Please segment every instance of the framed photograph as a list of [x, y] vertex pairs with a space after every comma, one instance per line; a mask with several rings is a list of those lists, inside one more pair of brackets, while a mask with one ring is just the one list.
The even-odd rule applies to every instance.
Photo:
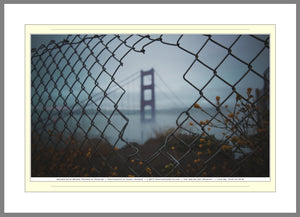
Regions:
[[26, 25], [26, 191], [95, 191], [166, 192], [213, 191], [254, 191], [275, 192], [275, 25]]

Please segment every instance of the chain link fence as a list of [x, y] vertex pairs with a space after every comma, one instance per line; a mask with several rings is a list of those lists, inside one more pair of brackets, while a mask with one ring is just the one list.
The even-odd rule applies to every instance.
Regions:
[[[48, 44], [32, 50], [31, 63], [31, 177], [208, 177], [269, 177], [269, 171], [269, 49], [269, 35], [231, 35], [231, 41], [224, 35], [201, 35], [202, 42], [190, 48], [186, 42], [190, 35], [175, 35], [169, 38], [168, 35], [68, 35], [60, 43], [53, 40]], [[176, 118], [176, 126], [167, 131], [158, 133], [143, 144], [132, 143], [125, 138], [126, 128], [130, 121], [126, 114], [119, 107], [120, 102], [126, 93], [123, 83], [116, 79], [119, 69], [126, 64], [125, 58], [132, 53], [144, 54], [154, 44], [174, 47], [192, 58], [188, 67], [182, 73], [182, 79], [197, 92], [197, 98]], [[226, 93], [218, 94], [212, 97], [209, 91], [212, 86], [222, 86]], [[221, 68], [231, 64], [238, 68], [239, 73], [224, 73]], [[220, 55], [206, 58], [211, 49], [220, 50]], [[261, 88], [248, 86], [254, 78], [255, 83], [262, 83]], [[255, 51], [249, 51], [246, 43], [255, 44]], [[196, 72], [200, 75], [209, 74], [202, 79], [191, 75]], [[108, 140], [107, 133], [114, 135]], [[202, 70], [195, 70], [199, 65]]]

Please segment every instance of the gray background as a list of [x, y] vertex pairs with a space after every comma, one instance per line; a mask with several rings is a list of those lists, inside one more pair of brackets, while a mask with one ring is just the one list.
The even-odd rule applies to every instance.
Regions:
[[[0, 213], [4, 216], [51, 216], [122, 216], [222, 216], [226, 217], [233, 216], [299, 216], [299, 205], [298, 201], [299, 189], [299, 184], [297, 181], [297, 213], [276, 213], [278, 214], [270, 213], [247, 213], [243, 214], [237, 213], [228, 213], [224, 214], [220, 213], [202, 213], [184, 214], [180, 213], [176, 214], [170, 214], [166, 213], [162, 214], [146, 213], [141, 214], [137, 213], [129, 214], [131, 213], [121, 214], [111, 213], [91, 214], [87, 214], [79, 213], [75, 214], [65, 213], [64, 214], [60, 213], [53, 214], [53, 213], [44, 214], [36, 213], [14, 213], [5, 214], [4, 211], [4, 190], [4, 159], [4, 136], [4, 32], [1, 36], [0, 50], [2, 51], [0, 61], [1, 69], [2, 73], [0, 73], [0, 99], [1, 103], [0, 110], [0, 125], [1, 129], [0, 131], [1, 145], [0, 151], [1, 155], [0, 168], [1, 180], [0, 178], [1, 190], [1, 194], [0, 200], [1, 208]], [[146, 1], [144, 0], [143, 3], [185, 3], [183, 4], [192, 3], [228, 3], [226, 4], [235, 3], [261, 3], [265, 4], [276, 3], [297, 3], [297, 12], [299, 8], [299, 0], [284, 0], [254, 0], [250, 1], [232, 0], [228, 1], [220, 0], [188, 0], [184, 1], [176, 0], [156, 0]], [[77, 0], [69, 1], [71, 0], [54, 0], [50, 1], [44, 0], [13, 0], [9, 1], [5, 0], [1, 2], [1, 11], [3, 15], [4, 15], [4, 4], [22, 3], [85, 3], [83, 4], [92, 3], [125, 3], [124, 1], [120, 0], [103, 0], [99, 1], [95, 0], [87, 0], [83, 1]], [[299, 63], [298, 55], [299, 49], [299, 43], [297, 43], [297, 71], [298, 73]], [[297, 110], [297, 135], [300, 134], [298, 125], [299, 123], [299, 116]], [[126, 0], [126, 3], [142, 3], [138, 0]], [[4, 31], [4, 16], [1, 17], [1, 30]], [[297, 180], [299, 180], [299, 161], [297, 158]], [[297, 37], [299, 34], [299, 22], [297, 22]], [[297, 109], [299, 106], [299, 102], [297, 99]], [[299, 148], [297, 148], [297, 155], [299, 155]], [[297, 82], [300, 82], [298, 75], [297, 77]], [[299, 89], [297, 86], [297, 94], [299, 94]], [[297, 15], [297, 21], [299, 21], [298, 16], [298, 12]], [[298, 135], [297, 137], [297, 145], [298, 143]]]

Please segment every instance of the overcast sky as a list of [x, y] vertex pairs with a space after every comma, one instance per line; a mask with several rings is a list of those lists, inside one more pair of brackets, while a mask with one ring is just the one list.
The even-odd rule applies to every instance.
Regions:
[[[210, 41], [201, 50], [198, 57], [205, 65], [193, 60], [209, 37], [202, 35], [163, 35], [163, 41], [175, 45], [179, 39], [180, 46], [193, 54], [191, 54], [175, 46], [162, 44], [159, 40], [145, 47], [145, 54], [131, 50], [122, 61], [124, 65], [118, 69], [115, 75], [116, 82], [124, 86], [126, 92], [119, 104], [120, 108], [128, 109], [139, 109], [140, 103], [140, 83], [139, 74], [141, 70], [146, 71], [153, 68], [155, 72], [155, 88], [157, 109], [184, 107], [192, 105], [199, 96], [199, 92], [183, 79], [184, 73], [188, 71], [185, 77], [196, 87], [201, 90], [212, 77], [214, 73], [208, 67], [217, 70], [217, 74], [232, 86], [248, 71], [248, 66], [229, 55], [222, 64], [218, 66], [229, 51]], [[61, 71], [55, 70], [55, 65], [51, 63], [49, 56], [44, 55], [40, 56], [46, 64], [50, 73], [41, 79], [34, 80], [38, 70], [41, 77], [47, 70], [40, 62], [36, 64], [37, 70], [32, 71], [33, 86], [37, 87], [40, 82], [48, 83], [47, 88], [53, 98], [57, 98], [60, 93], [63, 97], [55, 103], [63, 106], [63, 98], [67, 97], [69, 105], [74, 104], [75, 100], [74, 96], [69, 96], [70, 88], [65, 85], [65, 78], [76, 96], [78, 94], [79, 102], [86, 102], [88, 95], [82, 91], [82, 85], [76, 81], [76, 73], [80, 82], [84, 83], [85, 90], [90, 93], [94, 100], [99, 102], [102, 97], [100, 88], [95, 88], [95, 79], [101, 89], [106, 89], [111, 79], [109, 75], [103, 72], [99, 64], [95, 64], [95, 57], [89, 56], [90, 50], [84, 50], [84, 45], [73, 44], [73, 49], [66, 50], [67, 46], [62, 46], [66, 59], [70, 58], [70, 62], [73, 67], [65, 67], [66, 60], [59, 61], [62, 55], [58, 54], [54, 58]], [[255, 60], [251, 62], [264, 47], [264, 42], [244, 34], [232, 47], [232, 54], [239, 58], [246, 63], [250, 63], [255, 71], [262, 75], [269, 66], [269, 49], [265, 49]], [[232, 87], [215, 77], [203, 91], [207, 98], [214, 101], [215, 96], [220, 96], [222, 100], [232, 92]], [[236, 86], [237, 91], [246, 94], [247, 87], [258, 88], [263, 88], [264, 80], [252, 72], [249, 72]], [[130, 49], [124, 45], [117, 47], [122, 42], [113, 35], [106, 35], [103, 39], [103, 43], [108, 45], [108, 49], [112, 51], [117, 48], [115, 56], [119, 60]], [[32, 48], [37, 48], [42, 44], [47, 44], [52, 40], [59, 42], [67, 37], [64, 35], [32, 35]], [[98, 57], [100, 64], [104, 64], [109, 74], [114, 73], [119, 63], [112, 58], [105, 64], [111, 54], [106, 49]], [[238, 35], [212, 35], [212, 39], [228, 49], [238, 37]], [[98, 39], [93, 39], [89, 44], [96, 56], [104, 49], [103, 44], [97, 44]], [[79, 58], [74, 55], [74, 49], [82, 53], [82, 59], [89, 58], [84, 62], [91, 73], [89, 78], [87, 70], [81, 70], [82, 64], [77, 62]], [[108, 91], [115, 102], [121, 94], [116, 85], [112, 84]], [[130, 47], [141, 38], [140, 36], [132, 36], [126, 42]], [[151, 40], [145, 39], [133, 46], [139, 50]], [[107, 101], [103, 107], [111, 108], [112, 104]], [[130, 35], [120, 35], [121, 40], [125, 40]], [[151, 35], [151, 39], [157, 39], [160, 35]], [[264, 40], [269, 36], [263, 35], [257, 36]], [[206, 101], [202, 100], [202, 107], [208, 105]], [[56, 85], [59, 90], [49, 91]], [[75, 74], [68, 75], [71, 70], [75, 70]], [[45, 91], [41, 85], [38, 91]], [[39, 99], [35, 96], [34, 101]], [[54, 50], [53, 55], [57, 53]], [[112, 39], [114, 40], [108, 43]]]

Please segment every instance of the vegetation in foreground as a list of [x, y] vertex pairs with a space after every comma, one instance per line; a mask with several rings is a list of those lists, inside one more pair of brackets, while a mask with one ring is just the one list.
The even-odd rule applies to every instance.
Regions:
[[[192, 120], [189, 124], [191, 128], [198, 126], [202, 129], [202, 133], [187, 133], [172, 129], [162, 133], [157, 133], [155, 138], [151, 138], [142, 145], [131, 143], [120, 149], [112, 146], [104, 139], [99, 138], [89, 139], [79, 139], [80, 134], [66, 137], [60, 132], [49, 129], [47, 139], [33, 133], [31, 149], [31, 177], [133, 177], [137, 176], [144, 177], [232, 177], [269, 177], [269, 111], [263, 103], [259, 103], [258, 99], [267, 100], [266, 96], [260, 97], [257, 89], [255, 98], [252, 94], [252, 89], [248, 88], [246, 97], [237, 94], [233, 110], [229, 110], [227, 105], [220, 103], [220, 97], [216, 96], [216, 106], [221, 112], [220, 118], [213, 117], [209, 120], [203, 120], [198, 123]], [[213, 128], [222, 129], [223, 139], [217, 139], [208, 132]], [[206, 112], [197, 102], [193, 107], [201, 112]], [[46, 146], [43, 141], [48, 141]], [[250, 129], [255, 132], [250, 133]]]

